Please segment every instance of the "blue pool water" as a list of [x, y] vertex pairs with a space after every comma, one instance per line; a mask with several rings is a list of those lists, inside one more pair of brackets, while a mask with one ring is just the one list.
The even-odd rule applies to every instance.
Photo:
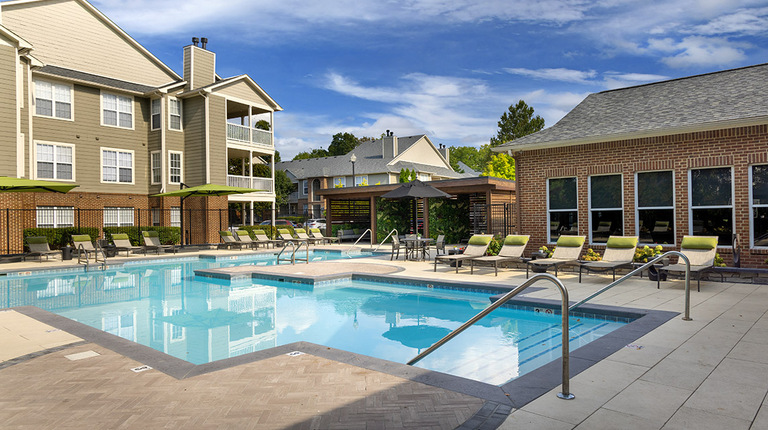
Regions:
[[[306, 341], [397, 362], [404, 363], [471, 317], [489, 304], [488, 293], [461, 291], [382, 282], [342, 280], [312, 285], [261, 280], [249, 280], [230, 283], [212, 282], [194, 276], [194, 270], [244, 264], [269, 264], [275, 256], [242, 256], [231, 260], [187, 258], [159, 263], [137, 262], [104, 271], [11, 275], [1, 278], [0, 307], [33, 305], [147, 346], [195, 364], [200, 364], [299, 341]], [[417, 366], [495, 384], [502, 384], [559, 357], [561, 350], [560, 317], [527, 309], [501, 308], [420, 362]], [[575, 349], [629, 322], [582, 317], [571, 317], [571, 348]], [[333, 258], [341, 255], [315, 252], [311, 258]]]

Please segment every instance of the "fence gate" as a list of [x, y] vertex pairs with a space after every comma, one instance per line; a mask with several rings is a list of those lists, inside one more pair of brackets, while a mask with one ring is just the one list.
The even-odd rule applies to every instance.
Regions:
[[474, 204], [472, 207], [472, 234], [491, 234], [505, 236], [515, 233], [515, 208], [514, 203], [498, 203], [496, 204]]

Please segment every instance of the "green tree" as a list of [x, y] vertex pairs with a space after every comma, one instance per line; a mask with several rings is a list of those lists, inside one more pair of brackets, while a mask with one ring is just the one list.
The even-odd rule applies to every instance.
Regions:
[[320, 158], [329, 156], [329, 152], [321, 148], [317, 148], [310, 151], [301, 152], [294, 156], [293, 160], [309, 159], [316, 158]]
[[360, 144], [360, 140], [350, 133], [343, 132], [342, 134], [341, 132], [334, 135], [328, 149], [328, 153], [332, 156], [343, 155], [347, 154]]
[[295, 187], [285, 172], [281, 170], [275, 170], [275, 183], [276, 205], [283, 205], [287, 204], [290, 193], [293, 192]]
[[458, 162], [462, 162], [475, 171], [482, 171], [484, 167], [483, 159], [483, 155], [479, 149], [475, 147], [468, 146], [452, 147], [449, 148], [450, 154], [450, 163], [453, 169], [461, 173], [465, 173], [459, 168]]
[[266, 120], [263, 119], [258, 121], [254, 124], [254, 128], [262, 130], [270, 131], [271, 127], [270, 123]]
[[481, 175], [482, 176], [488, 176], [506, 179], [515, 180], [515, 167], [513, 158], [504, 153], [497, 153], [491, 157], [490, 162], [485, 167]]
[[519, 100], [516, 105], [509, 105], [508, 112], [504, 112], [497, 124], [498, 128], [497, 135], [490, 139], [490, 147], [492, 148], [520, 137], [539, 131], [544, 128], [545, 124], [544, 119], [537, 115], [534, 118], [534, 111], [533, 107], [529, 107], [523, 100]]

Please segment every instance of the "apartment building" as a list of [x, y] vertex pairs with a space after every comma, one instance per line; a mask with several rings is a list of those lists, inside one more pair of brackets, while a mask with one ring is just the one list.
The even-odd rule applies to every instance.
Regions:
[[0, 175], [76, 183], [80, 186], [67, 195], [25, 193], [0, 196], [2, 208], [35, 210], [15, 218], [11, 213], [6, 220], [14, 231], [31, 226], [57, 227], [78, 225], [77, 217], [81, 210], [100, 211], [103, 215], [97, 226], [179, 225], [179, 198], [152, 197], [159, 193], [209, 183], [253, 188], [264, 191], [228, 197], [188, 198], [184, 208], [208, 209], [209, 215], [191, 216], [185, 228], [204, 232], [191, 240], [199, 243], [219, 241], [217, 232], [227, 221], [226, 213], [231, 200], [251, 206], [258, 202], [274, 203], [274, 113], [283, 109], [247, 74], [225, 78], [216, 74], [216, 54], [208, 48], [206, 38], [192, 38], [192, 44], [180, 48], [184, 67], [179, 75], [85, 0], [21, 0], [0, 2], [0, 140], [3, 156], [0, 160]]

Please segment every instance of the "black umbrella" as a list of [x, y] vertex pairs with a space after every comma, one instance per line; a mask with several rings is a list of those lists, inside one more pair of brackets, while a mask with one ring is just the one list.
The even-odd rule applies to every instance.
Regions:
[[399, 342], [405, 346], [420, 350], [431, 346], [436, 342], [450, 333], [450, 329], [442, 327], [426, 325], [394, 327], [385, 332], [382, 336], [388, 339]]
[[394, 190], [384, 194], [380, 197], [390, 199], [410, 199], [414, 200], [414, 206], [413, 210], [414, 214], [413, 219], [413, 228], [415, 233], [417, 230], [416, 200], [423, 198], [448, 198], [453, 196], [418, 180], [414, 180], [404, 184]]

